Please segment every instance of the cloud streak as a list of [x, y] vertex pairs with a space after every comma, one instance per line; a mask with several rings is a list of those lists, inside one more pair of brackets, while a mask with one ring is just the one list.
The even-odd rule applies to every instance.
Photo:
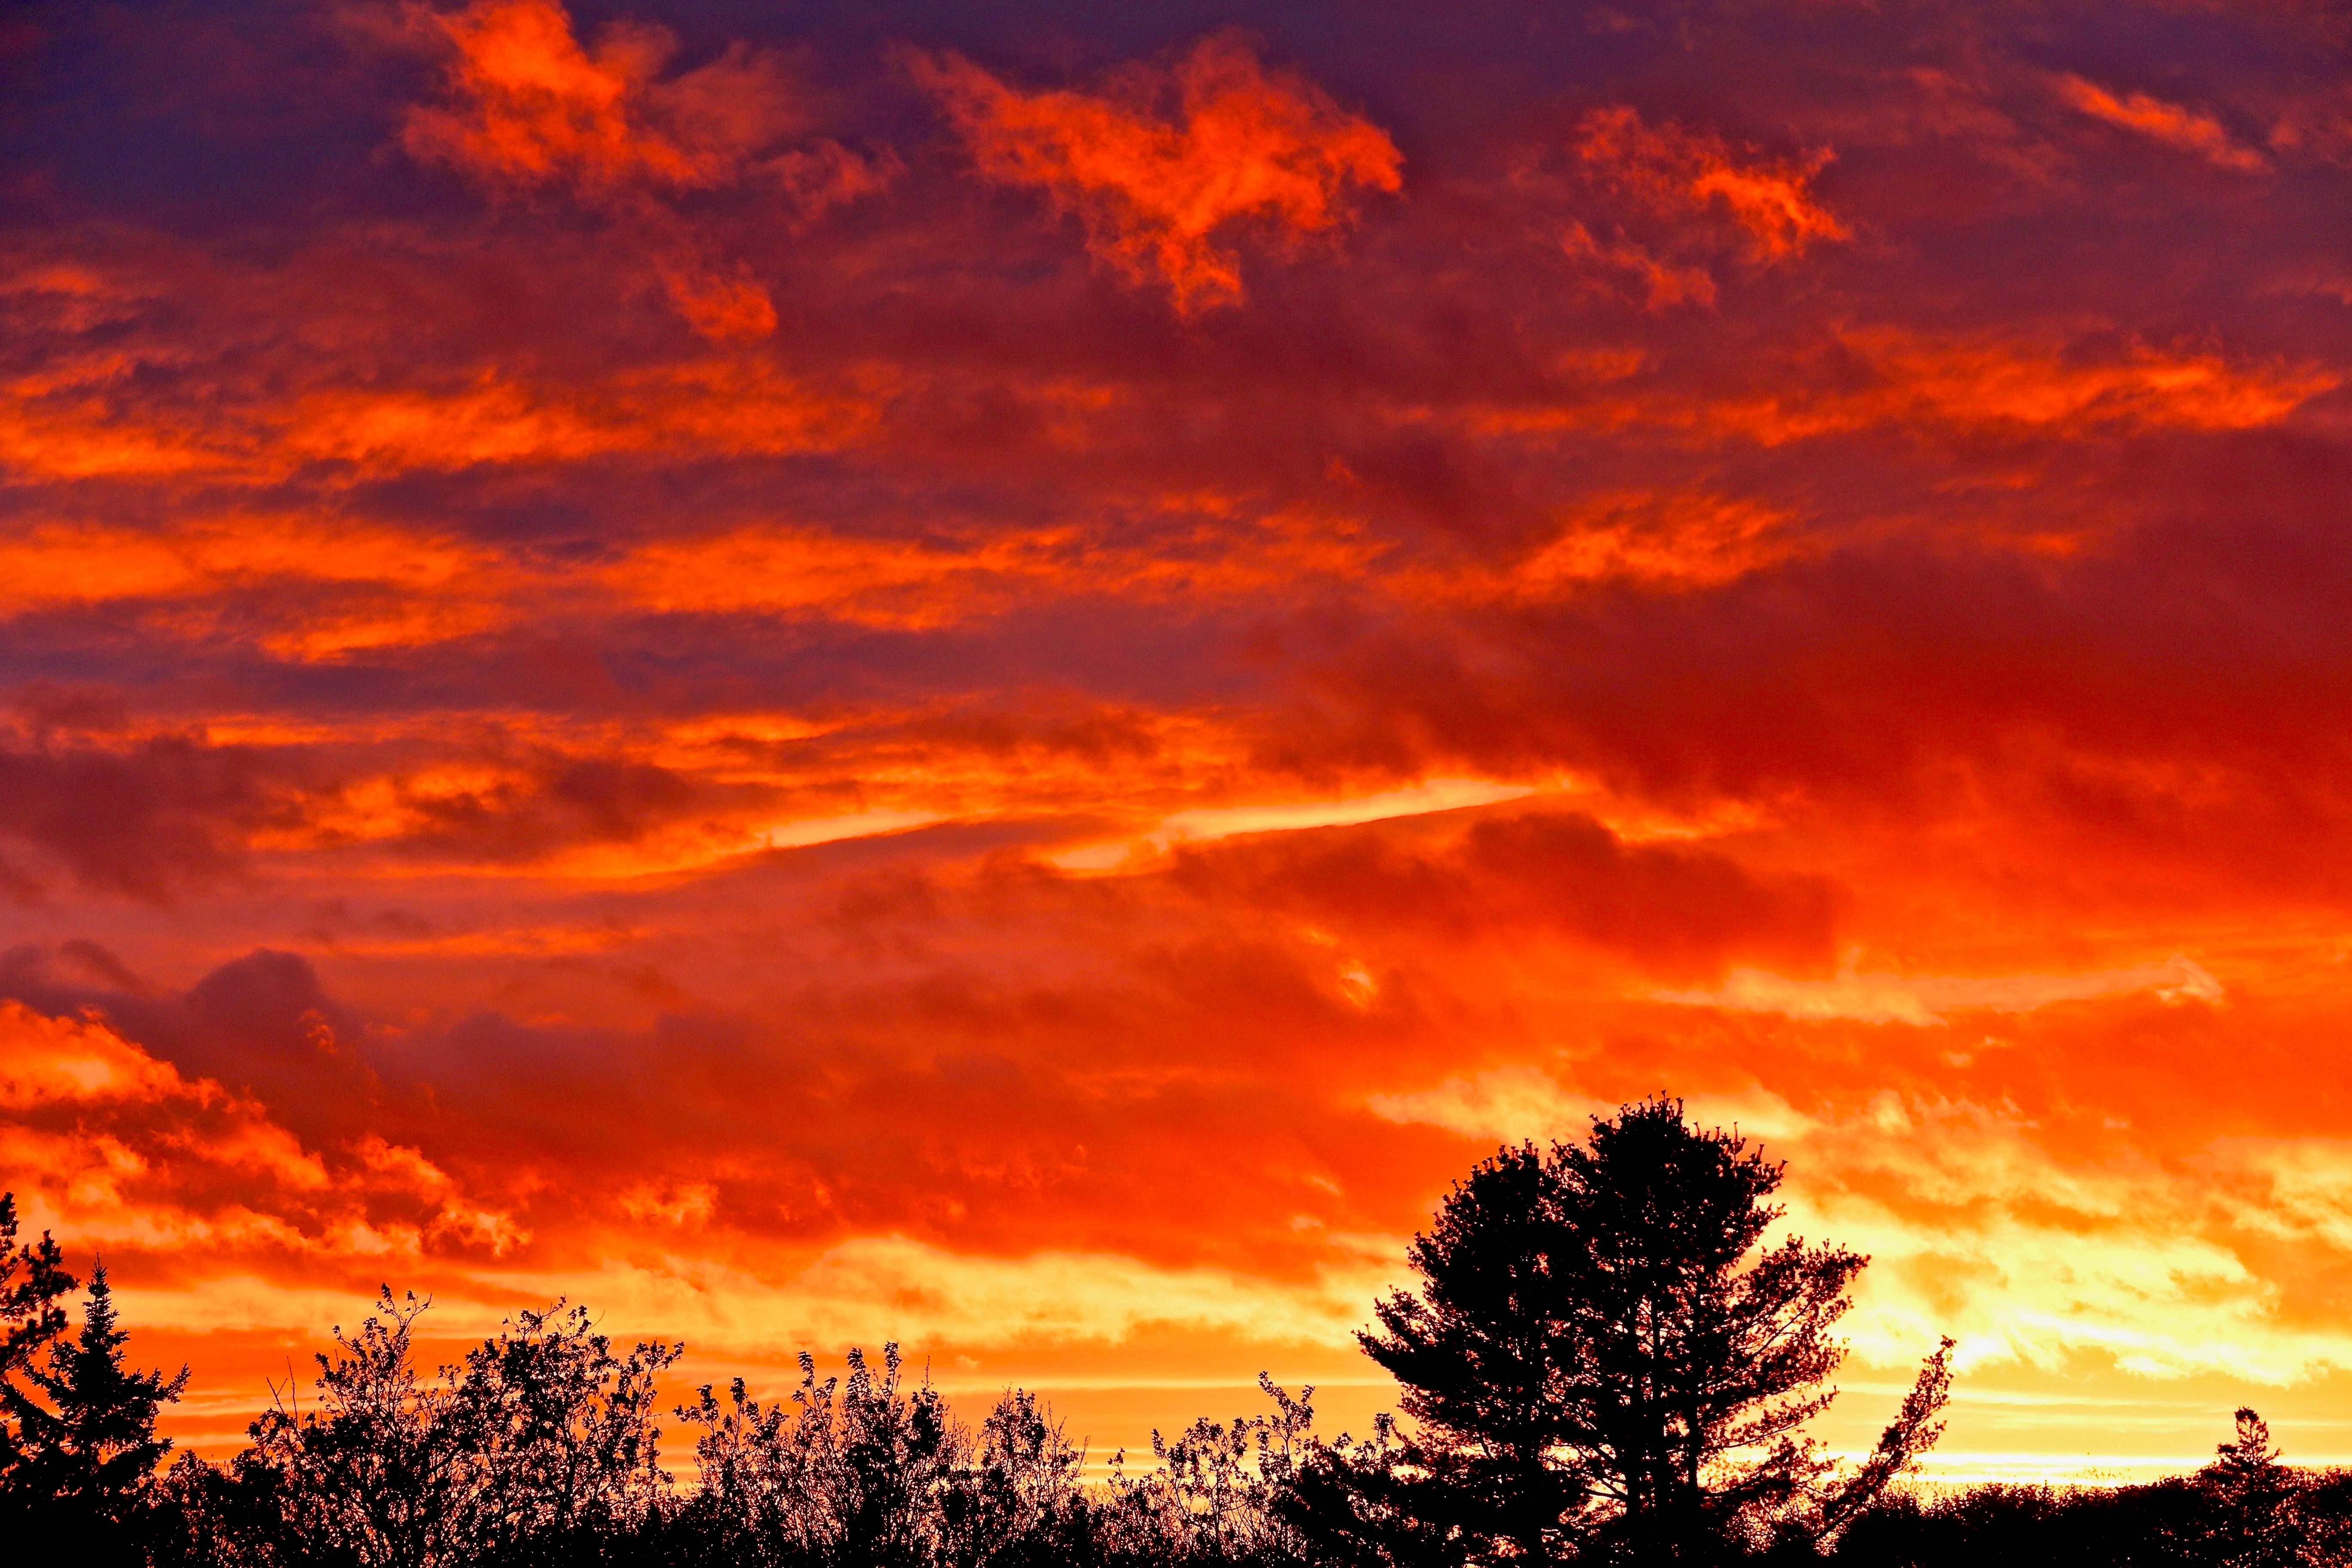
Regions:
[[2171, 103], [2137, 90], [2123, 97], [2070, 74], [2060, 80], [2059, 90], [2065, 101], [2082, 113], [2177, 150], [2200, 157], [2220, 168], [2241, 174], [2262, 174], [2269, 165], [2261, 153], [2236, 142], [2213, 114]]

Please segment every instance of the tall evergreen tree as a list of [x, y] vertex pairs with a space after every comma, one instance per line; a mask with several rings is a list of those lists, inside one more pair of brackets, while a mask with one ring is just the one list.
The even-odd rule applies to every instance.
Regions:
[[1760, 1240], [1783, 1210], [1769, 1202], [1784, 1173], [1735, 1133], [1686, 1126], [1680, 1100], [1659, 1098], [1595, 1121], [1587, 1144], [1505, 1148], [1458, 1184], [1408, 1256], [1423, 1288], [1395, 1292], [1376, 1306], [1383, 1331], [1360, 1335], [1365, 1350], [1404, 1385], [1403, 1409], [1419, 1423], [1412, 1467], [1457, 1500], [1448, 1510], [1485, 1537], [1490, 1552], [1532, 1563], [1615, 1557], [1645, 1563], [1713, 1561], [1738, 1540], [1825, 1536], [1937, 1436], [1949, 1344], [1931, 1359], [1905, 1410], [1860, 1474], [1837, 1483], [1801, 1431], [1835, 1396], [1823, 1384], [1844, 1352], [1832, 1328], [1851, 1304], [1845, 1291], [1868, 1260], [1840, 1247]]
[[10, 1487], [21, 1503], [73, 1522], [96, 1525], [126, 1524], [152, 1482], [155, 1467], [172, 1444], [154, 1432], [160, 1405], [176, 1400], [189, 1375], [184, 1366], [175, 1376], [126, 1369], [121, 1350], [129, 1335], [121, 1328], [103, 1263], [93, 1269], [80, 1332], [73, 1341], [53, 1343], [47, 1357], [23, 1368], [24, 1386], [10, 1385], [0, 1395], [16, 1429], [19, 1451]]
[[20, 1222], [13, 1192], [0, 1194], [0, 1378], [16, 1372], [66, 1329], [68, 1319], [59, 1300], [75, 1288], [75, 1280], [64, 1268], [61, 1248], [46, 1231], [37, 1242], [18, 1242]]
[[2232, 1439], [2217, 1446], [2216, 1459], [2198, 1476], [2200, 1489], [2210, 1501], [2200, 1544], [2203, 1554], [2221, 1568], [2292, 1568], [2305, 1560], [2302, 1521], [2297, 1519], [2297, 1479], [2281, 1460], [2266, 1424], [2255, 1410], [2242, 1406], [2234, 1412], [2235, 1431]]
[[[10, 1389], [65, 1331], [69, 1321], [60, 1300], [76, 1288], [74, 1279], [65, 1270], [59, 1245], [45, 1231], [37, 1242], [19, 1242], [20, 1222], [13, 1193], [0, 1194], [0, 1390]], [[16, 1422], [8, 1417], [5, 1398], [0, 1398], [0, 1493], [10, 1492], [22, 1451]]]

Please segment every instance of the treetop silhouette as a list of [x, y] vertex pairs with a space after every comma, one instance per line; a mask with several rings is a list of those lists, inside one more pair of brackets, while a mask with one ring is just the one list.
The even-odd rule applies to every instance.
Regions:
[[[127, 1332], [121, 1329], [104, 1263], [94, 1266], [79, 1335], [64, 1339], [55, 1297], [37, 1296], [66, 1279], [46, 1236], [29, 1253], [27, 1279], [36, 1301], [21, 1321], [42, 1329], [40, 1355], [26, 1351], [0, 1386], [0, 1413], [5, 1413], [5, 1468], [0, 1471], [0, 1502], [23, 1521], [37, 1521], [41, 1527], [113, 1536], [127, 1531], [143, 1515], [154, 1489], [156, 1466], [173, 1444], [154, 1431], [160, 1405], [177, 1399], [190, 1374], [184, 1366], [176, 1375], [129, 1370], [123, 1363]], [[101, 1561], [117, 1554], [100, 1549]]]
[[[655, 1387], [683, 1347], [652, 1341], [621, 1350], [575, 1305], [520, 1312], [452, 1364], [420, 1374], [415, 1327], [430, 1302], [382, 1291], [371, 1314], [318, 1360], [315, 1397], [297, 1403], [289, 1385], [226, 1465], [185, 1454], [159, 1479], [155, 1414], [186, 1379], [130, 1370], [107, 1273], [96, 1268], [77, 1337], [60, 1302], [72, 1288], [55, 1242], [19, 1243], [13, 1204], [0, 1202], [0, 1542], [70, 1531], [92, 1568], [1645, 1568], [1654, 1564], [1932, 1568], [1996, 1563], [2093, 1568], [2339, 1568], [2352, 1561], [2352, 1474], [2290, 1469], [2252, 1409], [2196, 1476], [2104, 1491], [1990, 1486], [1941, 1496], [1892, 1486], [1941, 1432], [1952, 1342], [1942, 1342], [1870, 1455], [1835, 1464], [1806, 1436], [1844, 1350], [1834, 1332], [1866, 1259], [1840, 1247], [1771, 1236], [1783, 1170], [1735, 1131], [1690, 1126], [1678, 1101], [1657, 1097], [1595, 1120], [1584, 1142], [1501, 1148], [1455, 1184], [1408, 1255], [1418, 1283], [1383, 1297], [1361, 1343], [1402, 1384], [1405, 1421], [1381, 1415], [1367, 1439], [1317, 1437], [1310, 1388], [1293, 1394], [1262, 1373], [1273, 1412], [1153, 1434], [1150, 1467], [1087, 1478], [1085, 1453], [1033, 1393], [1008, 1388], [974, 1428], [891, 1345], [827, 1378], [804, 1352], [797, 1385], [767, 1401], [739, 1378], [666, 1413]], [[662, 1467], [665, 1413], [692, 1436], [696, 1477], [687, 1487]]]
[[1783, 1208], [1769, 1202], [1785, 1172], [1735, 1132], [1688, 1126], [1679, 1100], [1659, 1097], [1595, 1120], [1587, 1143], [1504, 1148], [1457, 1183], [1408, 1256], [1421, 1288], [1393, 1292], [1376, 1306], [1381, 1330], [1359, 1335], [1367, 1352], [1398, 1379], [1419, 1432], [1391, 1460], [1450, 1499], [1473, 1555], [1495, 1551], [1528, 1563], [1562, 1561], [1598, 1550], [1650, 1562], [1709, 1560], [1733, 1542], [1827, 1538], [1937, 1438], [1948, 1386], [1949, 1340], [1930, 1357], [1904, 1408], [1859, 1472], [1841, 1478], [1801, 1432], [1836, 1396], [1824, 1384], [1846, 1349], [1832, 1333], [1866, 1258], [1795, 1237], [1760, 1245]]

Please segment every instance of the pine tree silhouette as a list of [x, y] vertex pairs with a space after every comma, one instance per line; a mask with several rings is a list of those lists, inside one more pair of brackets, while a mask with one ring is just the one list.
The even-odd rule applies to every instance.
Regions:
[[2291, 1568], [2304, 1560], [2301, 1549], [2303, 1531], [2294, 1508], [2298, 1488], [2293, 1473], [2282, 1462], [2266, 1424], [2255, 1410], [2242, 1406], [2234, 1412], [2235, 1431], [2232, 1439], [2217, 1446], [2216, 1458], [2198, 1478], [2211, 1504], [2203, 1543], [2206, 1554], [2221, 1568]]
[[1586, 1145], [1505, 1148], [1459, 1183], [1408, 1255], [1423, 1290], [1394, 1292], [1375, 1306], [1384, 1331], [1359, 1335], [1366, 1352], [1404, 1386], [1403, 1409], [1422, 1426], [1402, 1458], [1430, 1482], [1420, 1508], [1458, 1520], [1495, 1554], [1534, 1565], [1621, 1552], [1640, 1563], [1711, 1561], [1774, 1538], [1808, 1544], [1830, 1538], [1936, 1439], [1948, 1387], [1949, 1340], [1927, 1361], [1911, 1397], [1860, 1472], [1840, 1481], [1802, 1432], [1835, 1395], [1825, 1381], [1845, 1353], [1832, 1331], [1865, 1259], [1841, 1247], [1762, 1240], [1782, 1209], [1769, 1202], [1784, 1173], [1734, 1132], [1689, 1127], [1679, 1100], [1660, 1097], [1595, 1120]]
[[[37, 1243], [18, 1243], [19, 1219], [13, 1193], [0, 1194], [0, 1388], [5, 1388], [66, 1331], [69, 1319], [58, 1300], [74, 1289], [75, 1280], [64, 1270], [61, 1248], [46, 1231]], [[5, 1417], [5, 1403], [0, 1403], [0, 1495], [12, 1495], [21, 1450], [15, 1424]]]
[[159, 1405], [176, 1399], [190, 1375], [184, 1367], [175, 1375], [128, 1370], [121, 1353], [129, 1335], [121, 1328], [103, 1262], [94, 1268], [80, 1332], [72, 1342], [53, 1344], [46, 1360], [21, 1369], [26, 1387], [8, 1386], [0, 1395], [16, 1427], [19, 1454], [8, 1488], [21, 1506], [49, 1513], [62, 1523], [120, 1527], [129, 1524], [153, 1481], [154, 1468], [172, 1444], [154, 1432]]
[[61, 1248], [46, 1231], [36, 1244], [16, 1241], [20, 1225], [13, 1193], [0, 1193], [0, 1376], [14, 1372], [66, 1328], [68, 1319], [58, 1300], [73, 1290], [76, 1281], [64, 1270]]

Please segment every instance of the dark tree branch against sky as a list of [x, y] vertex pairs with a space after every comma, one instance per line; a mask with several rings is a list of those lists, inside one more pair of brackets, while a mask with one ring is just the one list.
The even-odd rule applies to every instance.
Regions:
[[0, 1169], [26, 1222], [105, 1257], [137, 1365], [197, 1369], [164, 1430], [217, 1453], [285, 1370], [392, 1282], [429, 1294], [453, 1342], [561, 1297], [783, 1388], [796, 1348], [902, 1341], [948, 1391], [1039, 1388], [1097, 1446], [1137, 1445], [1267, 1368], [1347, 1425], [1395, 1397], [1350, 1346], [1448, 1183], [1497, 1146], [1580, 1135], [1588, 1115], [1664, 1090], [1790, 1163], [1780, 1229], [1866, 1252], [1826, 1441], [1864, 1453], [1942, 1331], [1957, 1340], [1946, 1474], [2070, 1475], [2200, 1462], [2242, 1405], [2305, 1460], [2351, 1455], [2350, 643], [2352, 23], [2328, 4], [853, 5], [687, 0], [20, 0], [0, 13]]
[[1681, 1102], [1660, 1097], [1593, 1120], [1587, 1142], [1503, 1149], [1458, 1183], [1408, 1253], [1417, 1287], [1391, 1292], [1376, 1308], [1382, 1331], [1360, 1335], [1364, 1350], [1400, 1383], [1403, 1413], [1416, 1423], [1409, 1463], [1450, 1498], [1430, 1516], [1471, 1521], [1477, 1561], [1704, 1561], [1718, 1542], [1822, 1543], [1934, 1445], [1948, 1385], [1949, 1339], [1941, 1343], [1864, 1468], [1835, 1475], [1806, 1430], [1837, 1398], [1830, 1379], [1845, 1357], [1834, 1328], [1853, 1305], [1847, 1292], [1869, 1260], [1841, 1247], [1791, 1237], [1759, 1246], [1783, 1210], [1768, 1201], [1786, 1173], [1736, 1133], [1687, 1125]]

